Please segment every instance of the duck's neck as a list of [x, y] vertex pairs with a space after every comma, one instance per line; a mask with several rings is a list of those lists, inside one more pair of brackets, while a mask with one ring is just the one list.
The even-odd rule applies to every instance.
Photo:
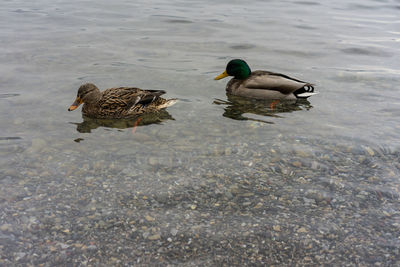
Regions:
[[94, 91], [96, 92], [92, 92], [90, 96], [88, 97], [84, 103], [82, 110], [82, 112], [86, 115], [90, 116], [91, 114], [95, 114], [99, 111], [100, 107], [100, 106], [99, 102], [102, 96], [101, 92], [99, 91]]
[[247, 79], [250, 75], [251, 73], [250, 69], [249, 71], [244, 71], [235, 75], [234, 78], [236, 79], [243, 80]]
[[92, 106], [98, 105], [99, 102], [102, 96], [102, 93], [98, 90], [91, 92], [88, 96], [85, 102], [85, 104]]

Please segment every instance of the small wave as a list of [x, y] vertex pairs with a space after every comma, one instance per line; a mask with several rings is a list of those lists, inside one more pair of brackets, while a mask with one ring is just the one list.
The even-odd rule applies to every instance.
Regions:
[[386, 57], [392, 56], [390, 55], [392, 54], [385, 51], [381, 51], [376, 49], [368, 48], [362, 48], [353, 47], [349, 48], [345, 48], [340, 50], [346, 54], [363, 55], [373, 56]]
[[170, 20], [166, 20], [166, 22], [171, 23], [175, 23], [188, 24], [193, 23], [193, 21], [181, 19], [168, 19]]
[[19, 137], [0, 137], [0, 141], [7, 140], [19, 140], [23, 138]]
[[21, 94], [13, 93], [7, 93], [5, 94], [0, 94], [0, 98], [6, 98], [19, 96]]
[[252, 44], [236, 44], [238, 45], [233, 45], [229, 47], [236, 50], [251, 49], [256, 47], [256, 46]]
[[312, 1], [295, 1], [297, 2], [293, 2], [297, 4], [311, 6], [320, 5], [320, 3]]

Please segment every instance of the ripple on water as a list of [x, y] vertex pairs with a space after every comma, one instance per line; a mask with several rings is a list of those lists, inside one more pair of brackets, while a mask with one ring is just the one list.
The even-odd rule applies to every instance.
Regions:
[[183, 24], [188, 24], [193, 23], [193, 21], [182, 19], [170, 19], [165, 21], [168, 23], [172, 23]]
[[351, 47], [349, 48], [347, 48], [341, 49], [342, 52], [346, 54], [357, 55], [374, 56], [383, 57], [388, 57], [392, 56], [392, 54], [388, 52], [380, 50], [380, 49], [370, 47], [370, 48]]
[[297, 1], [293, 3], [295, 3], [301, 5], [313, 6], [320, 5], [320, 3], [312, 1]]
[[242, 50], [255, 48], [256, 46], [252, 44], [236, 44], [238, 45], [233, 45], [229, 47], [236, 50]]
[[5, 140], [18, 140], [23, 138], [20, 137], [0, 137], [0, 141]]
[[0, 98], [7, 98], [19, 96], [21, 94], [13, 93], [6, 93], [4, 94], [0, 94]]
[[315, 57], [319, 57], [323, 54], [318, 52], [313, 51], [301, 50], [291, 50], [285, 49], [287, 50], [278, 49], [274, 49], [273, 51], [280, 54], [287, 55], [285, 56], [290, 55], [304, 58]]
[[318, 28], [316, 27], [304, 24], [300, 25], [295, 24], [297, 25], [293, 26], [299, 29], [310, 30], [315, 30]]

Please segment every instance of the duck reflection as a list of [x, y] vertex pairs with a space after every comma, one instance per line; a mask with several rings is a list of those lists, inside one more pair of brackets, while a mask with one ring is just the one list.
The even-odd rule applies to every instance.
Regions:
[[312, 108], [310, 102], [304, 99], [290, 100], [283, 100], [279, 101], [275, 100], [261, 100], [248, 98], [227, 94], [227, 101], [219, 99], [215, 99], [214, 104], [221, 105], [225, 105], [224, 110], [223, 116], [226, 117], [237, 120], [247, 120], [273, 124], [273, 122], [261, 119], [252, 118], [250, 117], [244, 116], [244, 114], [252, 114], [270, 117], [281, 118], [278, 114], [283, 113], [289, 113], [295, 111], [304, 110], [304, 109], [308, 110]]
[[90, 118], [83, 115], [83, 122], [79, 123], [71, 123], [77, 125], [77, 131], [81, 133], [89, 133], [93, 130], [99, 127], [115, 128], [120, 129], [130, 128], [134, 128], [138, 126], [141, 126], [153, 124], [158, 124], [168, 120], [176, 120], [165, 110], [159, 110], [161, 111], [150, 113], [145, 113], [145, 114], [127, 119], [100, 119]]

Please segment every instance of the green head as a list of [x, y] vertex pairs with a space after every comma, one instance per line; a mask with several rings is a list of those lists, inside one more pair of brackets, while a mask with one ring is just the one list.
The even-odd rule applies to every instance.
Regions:
[[226, 69], [223, 73], [216, 77], [215, 76], [215, 80], [218, 80], [224, 78], [228, 76], [234, 76], [235, 79], [239, 79], [241, 80], [245, 79], [249, 77], [251, 73], [250, 67], [248, 65], [244, 60], [238, 59], [232, 59], [227, 65]]

